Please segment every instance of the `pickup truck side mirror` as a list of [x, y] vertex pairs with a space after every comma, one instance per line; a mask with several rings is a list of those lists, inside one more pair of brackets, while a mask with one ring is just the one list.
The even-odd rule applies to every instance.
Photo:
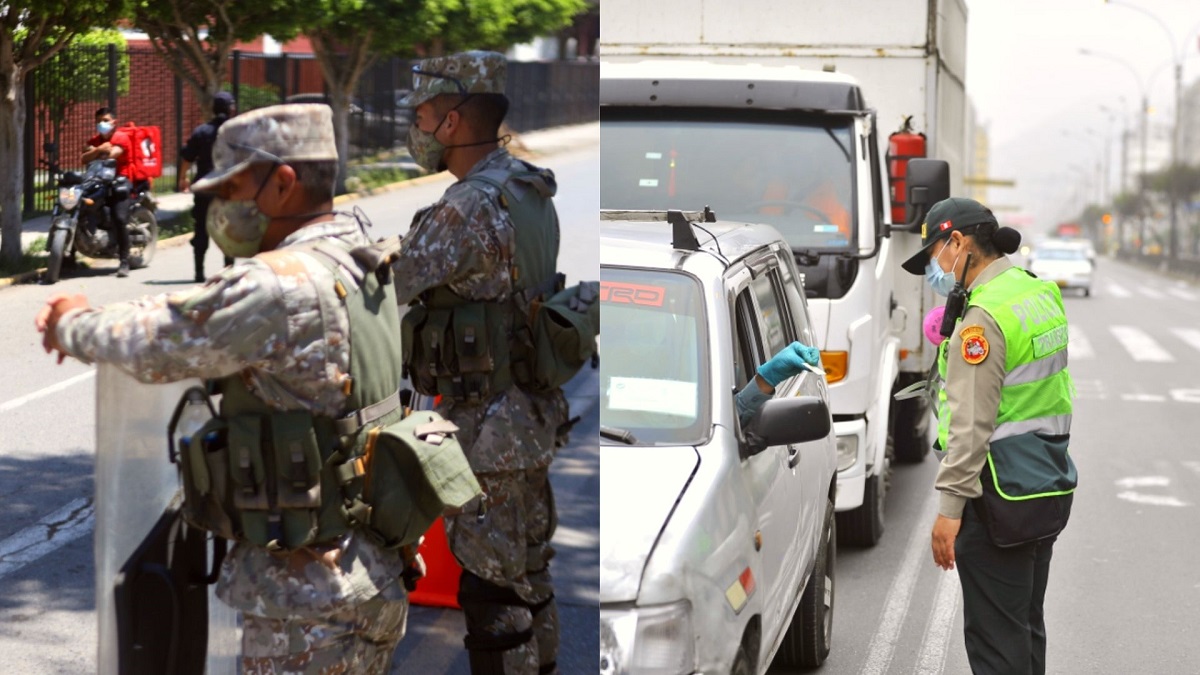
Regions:
[[764, 404], [752, 426], [753, 452], [757, 453], [770, 446], [787, 445], [815, 441], [827, 437], [831, 430], [832, 424], [829, 410], [825, 402], [818, 398], [805, 396], [769, 400]]
[[920, 226], [932, 205], [950, 196], [949, 164], [943, 160], [923, 159], [913, 159], [908, 162], [905, 180], [907, 193], [905, 197], [907, 224], [893, 224], [889, 232], [898, 231], [915, 233], [920, 232]]

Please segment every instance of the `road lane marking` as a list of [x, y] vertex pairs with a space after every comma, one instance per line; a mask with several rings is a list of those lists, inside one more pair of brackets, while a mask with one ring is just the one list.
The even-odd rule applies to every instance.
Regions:
[[1083, 329], [1073, 324], [1068, 324], [1068, 340], [1069, 360], [1075, 360], [1090, 359], [1095, 357], [1095, 353], [1090, 341], [1084, 333]]
[[1195, 349], [1200, 350], [1200, 329], [1188, 328], [1175, 328], [1171, 331], [1183, 341]]
[[920, 675], [941, 675], [943, 671], [961, 594], [961, 589], [957, 569], [942, 573], [917, 661], [915, 672]]
[[0, 413], [7, 412], [34, 400], [59, 392], [73, 385], [95, 376], [95, 368], [68, 379], [27, 395], [8, 401], [0, 405]]
[[1150, 487], [1163, 487], [1170, 484], [1170, 479], [1165, 476], [1141, 476], [1137, 477], [1130, 477], [1119, 479], [1114, 483], [1121, 488]]
[[1200, 403], [1200, 390], [1194, 389], [1173, 389], [1169, 391], [1169, 393], [1172, 399], [1177, 402], [1188, 403]]
[[1142, 286], [1137, 289], [1141, 294], [1153, 299], [1163, 299], [1164, 297], [1163, 293], [1153, 288], [1146, 286]]
[[1114, 297], [1121, 298], [1126, 298], [1131, 297], [1132, 293], [1125, 288], [1115, 283], [1109, 282], [1107, 286], [1107, 292]]
[[1153, 394], [1135, 393], [1130, 394], [1121, 394], [1121, 401], [1138, 402], [1162, 402], [1166, 400], [1165, 396]]
[[1115, 485], [1125, 490], [1115, 495], [1120, 499], [1139, 504], [1162, 506], [1182, 507], [1190, 505], [1174, 496], [1157, 494], [1146, 494], [1135, 491], [1131, 488], [1165, 488], [1170, 486], [1171, 480], [1166, 476], [1131, 476], [1114, 481]]
[[919, 511], [914, 526], [908, 535], [908, 544], [898, 571], [887, 594], [879, 625], [869, 644], [867, 660], [861, 671], [862, 675], [883, 675], [888, 672], [907, 613], [922, 561], [931, 559], [930, 536], [922, 530], [932, 521], [936, 508], [936, 491], [930, 489]]
[[1136, 327], [1128, 326], [1110, 326], [1109, 330], [1113, 335], [1130, 354], [1134, 361], [1151, 362], [1172, 362], [1176, 360], [1149, 335]]
[[1173, 496], [1153, 495], [1142, 494], [1136, 492], [1129, 491], [1116, 494], [1116, 496], [1121, 499], [1135, 503], [1148, 505], [1180, 507], [1188, 506], [1188, 504]]
[[1107, 400], [1107, 394], [1103, 382], [1099, 380], [1074, 380], [1077, 400]]
[[71, 502], [32, 525], [0, 542], [0, 579], [12, 573], [67, 544], [90, 533], [94, 526], [94, 506], [91, 499], [81, 498]]
[[1167, 289], [1166, 292], [1178, 298], [1186, 301], [1193, 302], [1198, 299], [1195, 294], [1183, 289], [1171, 287]]

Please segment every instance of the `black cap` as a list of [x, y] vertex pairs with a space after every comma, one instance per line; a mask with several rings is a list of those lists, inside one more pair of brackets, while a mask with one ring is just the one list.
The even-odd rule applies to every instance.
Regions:
[[214, 114], [229, 114], [235, 103], [233, 95], [228, 92], [221, 91], [214, 95], [212, 107]]
[[923, 275], [929, 259], [931, 248], [937, 241], [949, 237], [951, 233], [984, 223], [997, 223], [997, 219], [989, 209], [978, 202], [968, 198], [948, 198], [934, 204], [928, 213], [921, 227], [922, 239], [922, 249], [902, 264], [904, 270], [915, 275]]

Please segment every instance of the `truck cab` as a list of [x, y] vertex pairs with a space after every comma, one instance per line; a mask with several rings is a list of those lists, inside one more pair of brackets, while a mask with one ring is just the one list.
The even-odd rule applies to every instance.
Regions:
[[894, 403], [891, 394], [914, 381], [914, 375], [901, 376], [901, 340], [933, 303], [928, 290], [898, 267], [914, 248], [912, 233], [891, 238], [889, 178], [881, 160], [879, 130], [858, 83], [848, 76], [781, 65], [656, 59], [601, 64], [601, 207], [608, 209], [682, 208], [700, 203], [731, 219], [770, 225], [783, 234], [799, 270], [829, 386], [838, 453], [837, 525], [843, 542], [873, 546], [882, 535], [888, 475], [897, 448], [909, 459], [919, 459], [927, 452], [928, 404], [921, 397]]

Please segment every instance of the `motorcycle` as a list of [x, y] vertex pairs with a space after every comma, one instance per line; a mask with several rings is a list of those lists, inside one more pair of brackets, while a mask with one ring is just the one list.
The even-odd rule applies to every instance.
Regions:
[[77, 252], [92, 258], [119, 258], [117, 238], [113, 233], [114, 217], [108, 203], [133, 198], [125, 226], [129, 233], [130, 249], [129, 266], [134, 269], [148, 266], [154, 255], [158, 236], [158, 223], [155, 215], [156, 203], [148, 191], [134, 194], [128, 177], [116, 175], [116, 159], [101, 159], [90, 162], [82, 174], [72, 171], [65, 172], [57, 182], [58, 194], [52, 211], [48, 245], [49, 259], [44, 283], [52, 284], [58, 281], [64, 260], [73, 265]]

